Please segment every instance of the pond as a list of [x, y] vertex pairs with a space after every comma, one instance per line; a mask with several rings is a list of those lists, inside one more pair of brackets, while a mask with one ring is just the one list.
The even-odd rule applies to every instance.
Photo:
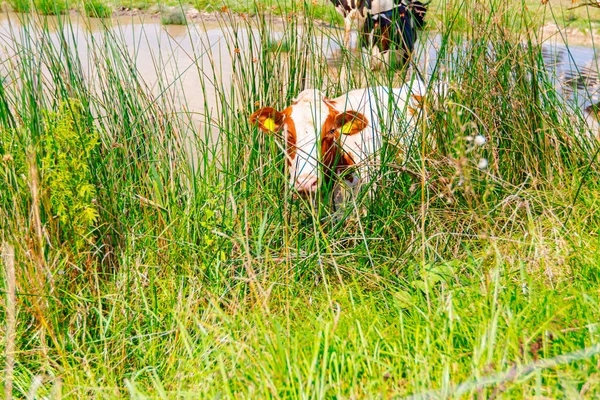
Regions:
[[[77, 53], [84, 71], [90, 77], [94, 76], [94, 60], [89, 46], [107, 40], [112, 40], [123, 45], [141, 76], [155, 96], [168, 96], [175, 110], [188, 114], [200, 125], [208, 113], [218, 112], [218, 97], [230, 92], [234, 73], [232, 55], [241, 50], [232, 47], [233, 38], [241, 47], [250, 45], [249, 35], [258, 35], [258, 31], [227, 24], [218, 18], [185, 26], [163, 26], [155, 19], [143, 16], [115, 18], [107, 22], [73, 14], [60, 18], [71, 23], [64, 24], [55, 17], [42, 17], [37, 23], [47, 23], [50, 39], [60, 48], [59, 29], [68, 29], [67, 46]], [[599, 61], [593, 46], [567, 45], [562, 37], [557, 34], [543, 44], [543, 58], [560, 93], [577, 107], [585, 107], [598, 101], [600, 93], [600, 82], [598, 72]], [[5, 75], [13, 62], [17, 62], [20, 52], [19, 42], [23, 40], [25, 31], [21, 23], [23, 16], [9, 13], [0, 13], [0, 56], [4, 61], [0, 63], [0, 74]], [[339, 69], [341, 54], [340, 45], [342, 33], [340, 29], [322, 25], [316, 26], [315, 45], [321, 52], [320, 57], [328, 63], [333, 80]], [[440, 36], [429, 33], [422, 35], [417, 47], [418, 63], [424, 71], [431, 71], [440, 43]], [[276, 21], [270, 24], [270, 34], [274, 42], [284, 39], [284, 24]], [[352, 38], [352, 45], [356, 48], [357, 36], [355, 31]]]

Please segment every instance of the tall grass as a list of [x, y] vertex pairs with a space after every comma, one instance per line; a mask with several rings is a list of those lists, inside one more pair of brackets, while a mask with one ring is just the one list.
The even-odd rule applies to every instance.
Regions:
[[[425, 33], [421, 42], [440, 40], [438, 56], [427, 72], [420, 63], [408, 71], [369, 72], [354, 52], [344, 54], [345, 80], [328, 66], [320, 42], [340, 32], [320, 31], [308, 6], [293, 2], [291, 16], [279, 24], [261, 14], [252, 19], [223, 14], [224, 45], [215, 44], [207, 34], [191, 44], [204, 104], [200, 113], [181, 103], [184, 71], [175, 69], [172, 80], [165, 77], [164, 51], [154, 52], [151, 58], [158, 82], [146, 82], [135, 59], [140, 41], [152, 42], [148, 27], [127, 51], [121, 28], [105, 24], [99, 35], [82, 36], [76, 24], [58, 17], [55, 25], [28, 15], [8, 26], [9, 52], [0, 87], [0, 239], [15, 247], [18, 303], [14, 393], [58, 398], [185, 397], [387, 397], [425, 394], [438, 398], [464, 394], [486, 397], [596, 397], [600, 391], [600, 374], [596, 352], [574, 353], [564, 363], [536, 363], [598, 344], [598, 188], [597, 145], [590, 137], [580, 115], [557, 95], [533, 30], [519, 35], [510, 25], [531, 23], [516, 19], [504, 2], [490, 1], [488, 14], [469, 2], [444, 11], [439, 37]], [[284, 108], [299, 91], [314, 86], [332, 97], [362, 85], [396, 85], [412, 73], [422, 73], [432, 82], [420, 129], [402, 146], [391, 136], [383, 150], [374, 196], [361, 195], [336, 216], [324, 205], [317, 212], [290, 191], [279, 137], [266, 135], [249, 125], [248, 115], [261, 105]], [[472, 22], [463, 35], [456, 35], [453, 23], [466, 14]], [[436, 81], [447, 84], [447, 93], [437, 96]], [[231, 84], [227, 65], [218, 61], [231, 57]], [[81, 61], [83, 51], [92, 62]]]

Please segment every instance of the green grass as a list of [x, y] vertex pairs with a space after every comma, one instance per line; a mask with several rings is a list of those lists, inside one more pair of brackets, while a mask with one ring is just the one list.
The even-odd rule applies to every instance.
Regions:
[[8, 3], [13, 11], [21, 13], [29, 13], [32, 7], [32, 1], [30, 0], [10, 0]]
[[83, 2], [83, 10], [86, 16], [94, 18], [108, 18], [112, 16], [112, 8], [103, 1], [95, 0], [87, 0]]
[[54, 15], [64, 13], [67, 9], [67, 5], [64, 1], [60, 0], [9, 0], [8, 3], [13, 11], [21, 13], [28, 13], [33, 10], [35, 10], [43, 15]]
[[66, 1], [60, 0], [36, 0], [34, 1], [36, 8], [37, 12], [43, 15], [58, 15], [64, 13], [68, 9]]
[[[94, 62], [87, 67], [71, 44], [77, 27], [60, 17], [58, 31], [34, 16], [25, 15], [6, 34], [21, 44], [0, 84], [0, 203], [0, 240], [16, 248], [17, 314], [14, 395], [58, 398], [356, 398], [401, 397], [433, 392], [432, 397], [597, 398], [600, 394], [599, 355], [577, 352], [599, 344], [600, 291], [600, 170], [597, 164], [598, 143], [588, 137], [581, 113], [562, 102], [553, 88], [534, 34], [522, 34], [513, 26], [537, 23], [526, 18], [515, 20], [503, 1], [442, 10], [440, 57], [433, 79], [449, 83], [445, 98], [427, 97], [427, 113], [411, 147], [385, 142], [375, 195], [358, 198], [340, 219], [325, 209], [316, 211], [291, 195], [278, 139], [249, 125], [248, 116], [261, 105], [283, 109], [305, 87], [318, 87], [331, 98], [357, 86], [398, 83], [401, 73], [371, 73], [350, 53], [342, 63], [353, 62], [346, 80], [340, 82], [313, 41], [320, 33], [312, 19], [286, 18], [281, 26], [260, 17], [257, 22], [221, 16], [227, 53], [234, 59], [232, 86], [226, 84], [217, 49], [205, 38], [212, 64], [196, 63], [202, 91], [218, 99], [198, 114], [185, 113], [176, 103], [184, 82], [160, 79], [154, 90], [146, 84], [117, 29], [105, 29], [77, 43]], [[0, 338], [5, 336], [8, 302], [0, 302]], [[488, 140], [479, 148], [465, 138], [480, 134]], [[283, 46], [273, 46], [273, 31], [283, 29]], [[205, 51], [200, 45], [186, 55], [198, 61]], [[458, 34], [452, 21], [473, 20]], [[6, 341], [1, 340], [0, 361], [4, 365]], [[487, 169], [476, 167], [482, 157], [490, 161]], [[481, 13], [478, 6], [498, 10], [498, 14]], [[3, 297], [8, 283], [3, 273], [0, 286]], [[319, 14], [312, 5], [297, 12]]]
[[161, 23], [165, 25], [186, 25], [187, 21], [185, 13], [185, 10], [179, 7], [172, 7], [174, 8], [169, 8], [162, 11], [161, 16]]
[[556, 24], [561, 27], [575, 28], [584, 31], [592, 31], [597, 32], [600, 27], [600, 9], [592, 7], [577, 7], [584, 3], [580, 1], [573, 2], [569, 0], [549, 1], [545, 4], [537, 0], [515, 0], [508, 3], [506, 7], [499, 7], [488, 2], [473, 5], [462, 0], [442, 1], [433, 0], [430, 7], [430, 11], [427, 18], [428, 25], [431, 29], [435, 29], [452, 24], [455, 30], [464, 31], [471, 26], [469, 16], [471, 11], [475, 10], [481, 15], [493, 17], [501, 21], [505, 29], [521, 31], [529, 29], [536, 29], [548, 23]]
[[[560, 27], [572, 28], [584, 32], [597, 32], [600, 27], [600, 9], [595, 7], [586, 7], [582, 1], [573, 2], [569, 0], [550, 1], [545, 4], [538, 0], [512, 0], [505, 9], [494, 8], [485, 3], [472, 6], [483, 15], [491, 15], [510, 22], [505, 28], [515, 30], [538, 28], [549, 23], [556, 24]], [[293, 18], [300, 11], [305, 11], [313, 17], [327, 23], [341, 25], [344, 21], [328, 1], [280, 0], [246, 0], [242, 1], [226, 0], [215, 1], [203, 0], [184, 2], [177, 0], [158, 1], [154, 0], [125, 0], [112, 3], [113, 6], [145, 10], [155, 6], [193, 7], [202, 12], [218, 12], [254, 15], [258, 12]], [[463, 31], [469, 28], [471, 20], [466, 17], [470, 5], [463, 0], [441, 1], [433, 0], [430, 5], [427, 21], [428, 29], [438, 30], [445, 26], [452, 25], [454, 31]], [[53, 0], [36, 1], [36, 8], [43, 14], [54, 14], [66, 10], [64, 2]], [[110, 8], [102, 2], [93, 1], [84, 3], [85, 15], [105, 17], [110, 16]], [[17, 12], [30, 12], [30, 2], [19, 0], [9, 0], [12, 9]], [[173, 15], [175, 25], [181, 24], [181, 18]], [[445, 20], [444, 16], [451, 16], [452, 20]], [[166, 24], [172, 18], [165, 18]]]
[[338, 23], [344, 22], [341, 16], [336, 12], [334, 7], [329, 2], [321, 1], [317, 2], [298, 0], [287, 1], [275, 0], [262, 0], [258, 1], [252, 0], [244, 0], [240, 1], [232, 0], [221, 0], [217, 1], [203, 0], [198, 0], [193, 4], [198, 10], [210, 12], [219, 12], [217, 11], [238, 13], [255, 14], [256, 12], [267, 13], [282, 16], [294, 16], [298, 11], [306, 12], [315, 18], [329, 22], [334, 21]]
[[549, 7], [540, 6], [537, 1], [527, 0], [526, 4], [531, 13], [535, 13], [539, 16], [541, 13], [544, 17], [544, 22], [553, 22], [560, 26], [571, 27], [587, 32], [591, 31], [597, 32], [600, 27], [600, 8], [581, 6], [586, 2], [573, 2], [569, 0], [562, 0], [556, 3], [549, 3]]

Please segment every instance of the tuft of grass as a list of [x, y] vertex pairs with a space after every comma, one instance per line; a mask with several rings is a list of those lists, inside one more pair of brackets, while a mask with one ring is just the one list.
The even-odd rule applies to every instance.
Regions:
[[59, 15], [63, 13], [68, 10], [67, 3], [63, 0], [34, 0], [34, 2], [37, 12], [43, 15]]
[[110, 18], [112, 15], [112, 7], [104, 2], [100, 0], [87, 0], [83, 2], [83, 10], [86, 16], [94, 18]]
[[22, 13], [26, 13], [30, 12], [32, 8], [33, 2], [32, 0], [9, 0], [8, 3], [13, 11], [15, 12]]
[[287, 37], [277, 39], [273, 38], [269, 38], [264, 45], [266, 50], [271, 52], [282, 53], [288, 53], [294, 47], [293, 38]]
[[131, 9], [138, 10], [147, 11], [153, 7], [157, 6], [157, 2], [152, 0], [128, 0], [121, 5], [126, 8]]
[[197, 10], [208, 12], [225, 12], [242, 13], [252, 15], [259, 13], [265, 13], [290, 18], [296, 18], [298, 12], [328, 23], [339, 24], [343, 23], [343, 19], [330, 2], [308, 2], [301, 0], [244, 0], [240, 1], [230, 0], [221, 0], [217, 1], [203, 0], [197, 0], [193, 5]]
[[164, 25], [187, 25], [187, 19], [184, 8], [178, 7], [168, 7], [161, 12], [161, 23]]

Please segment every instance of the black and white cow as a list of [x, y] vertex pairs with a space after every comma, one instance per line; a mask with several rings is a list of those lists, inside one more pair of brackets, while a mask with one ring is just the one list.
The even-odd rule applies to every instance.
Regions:
[[365, 20], [367, 10], [366, 3], [372, 0], [330, 0], [334, 5], [338, 13], [344, 17], [344, 25], [345, 29], [344, 36], [344, 46], [349, 49], [350, 33], [352, 25], [352, 20], [363, 21]]
[[389, 65], [391, 60], [391, 55], [394, 48], [399, 52], [401, 65], [405, 65], [411, 57], [417, 37], [417, 31], [423, 28], [428, 3], [423, 3], [418, 0], [330, 0], [335, 6], [337, 11], [344, 17], [345, 27], [344, 44], [348, 48], [352, 21], [356, 19], [363, 23], [361, 38], [361, 47], [367, 57], [365, 61], [373, 68], [377, 68], [382, 62]]

